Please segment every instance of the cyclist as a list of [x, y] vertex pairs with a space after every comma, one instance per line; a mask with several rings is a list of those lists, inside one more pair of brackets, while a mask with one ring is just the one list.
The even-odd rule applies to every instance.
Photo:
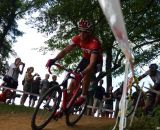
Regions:
[[[158, 65], [154, 63], [155, 64], [150, 64], [149, 66], [149, 70], [146, 71], [143, 75], [139, 76], [138, 80], [140, 80], [148, 75], [149, 75], [152, 80], [154, 83], [153, 89], [159, 91], [160, 91], [160, 71], [158, 70], [156, 69], [158, 69]], [[158, 105], [159, 99], [159, 95], [157, 95], [154, 93], [152, 93], [152, 94], [155, 99], [154, 105], [156, 105], [154, 106]], [[150, 102], [146, 102], [145, 109], [146, 109], [151, 105]]]
[[[102, 54], [102, 50], [100, 41], [95, 37], [93, 35], [93, 25], [90, 21], [81, 19], [78, 23], [78, 26], [79, 34], [73, 37], [72, 38], [69, 45], [62, 50], [54, 59], [49, 59], [46, 65], [46, 66], [50, 71], [50, 68], [54, 63], [62, 58], [68, 53], [72, 51], [75, 47], [79, 47], [82, 50], [83, 54], [82, 59], [78, 65], [76, 69], [76, 72], [80, 73], [76, 75], [76, 79], [78, 78], [79, 80], [83, 79], [82, 82], [82, 94], [77, 100], [76, 105], [80, 105], [85, 101], [91, 78], [91, 76], [93, 77], [95, 73], [101, 70], [102, 68], [102, 61], [103, 63]], [[74, 89], [74, 81], [73, 79], [69, 87], [69, 88], [71, 95]]]

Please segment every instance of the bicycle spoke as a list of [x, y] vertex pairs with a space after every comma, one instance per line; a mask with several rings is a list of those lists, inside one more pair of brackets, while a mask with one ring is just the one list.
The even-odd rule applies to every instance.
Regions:
[[82, 105], [78, 106], [73, 105], [68, 111], [66, 115], [66, 121], [67, 125], [72, 126], [79, 121], [82, 116], [84, 113], [86, 109], [87, 105], [87, 98], [86, 100]]
[[53, 117], [54, 114], [58, 108], [60, 103], [61, 95], [61, 91], [60, 93], [59, 89], [53, 89], [49, 90], [46, 94], [45, 92], [45, 95], [40, 98], [36, 107], [36, 109], [33, 115], [32, 120], [32, 128], [37, 129], [37, 130], [40, 129], [44, 128], [50, 121]]

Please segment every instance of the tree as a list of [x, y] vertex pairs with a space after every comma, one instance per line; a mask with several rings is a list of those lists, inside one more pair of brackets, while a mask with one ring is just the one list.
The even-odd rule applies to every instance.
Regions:
[[[104, 54], [106, 55], [106, 72], [102, 74], [100, 78], [102, 78], [107, 75], [107, 85], [112, 85], [112, 75], [117, 76], [124, 72], [124, 66], [123, 62], [124, 60], [124, 56], [117, 44], [110, 29], [104, 16], [97, 0], [87, 0], [89, 1], [81, 0], [58, 0], [50, 4], [46, 9], [41, 11], [39, 16], [35, 19], [37, 23], [36, 25], [39, 31], [45, 33], [52, 35], [56, 29], [56, 33], [45, 43], [48, 45], [48, 50], [60, 49], [61, 50], [66, 44], [73, 35], [77, 33], [77, 22], [80, 18], [84, 18], [89, 19], [94, 22], [95, 26], [95, 33], [101, 39], [104, 50]], [[137, 66], [142, 63], [147, 64], [152, 60], [156, 58], [159, 54], [158, 48], [160, 44], [160, 37], [159, 39], [160, 32], [158, 29], [160, 22], [160, 15], [159, 11], [160, 9], [160, 5], [158, 0], [151, 0], [147, 2], [144, 0], [139, 1], [139, 0], [130, 1], [126, 0], [121, 1], [122, 9], [124, 16], [124, 20], [126, 23], [128, 34], [130, 41], [132, 41], [132, 46], [135, 57], [135, 65]], [[78, 59], [80, 52], [76, 50], [74, 53], [64, 59], [63, 63], [64, 62], [74, 68], [76, 62]], [[73, 62], [75, 64], [69, 64]], [[115, 70], [114, 72], [111, 70]]]
[[16, 53], [12, 48], [13, 43], [16, 42], [16, 38], [23, 35], [23, 32], [19, 30], [18, 29], [17, 21], [20, 19], [24, 18], [25, 14], [29, 13], [30, 14], [37, 10], [43, 8], [44, 6], [48, 6], [45, 4], [50, 2], [50, 0], [32, 0], [34, 1], [26, 0], [1, 0], [0, 3], [0, 74], [5, 74], [5, 66], [6, 60], [9, 56], [9, 54], [16, 55]]

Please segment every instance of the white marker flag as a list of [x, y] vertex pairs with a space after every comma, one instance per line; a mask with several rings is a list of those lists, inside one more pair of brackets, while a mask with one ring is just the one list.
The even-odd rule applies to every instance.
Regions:
[[118, 41], [119, 45], [125, 56], [127, 60], [127, 62], [125, 68], [125, 77], [123, 87], [123, 92], [121, 100], [119, 105], [120, 111], [120, 117], [119, 130], [123, 130], [125, 126], [126, 120], [125, 115], [127, 102], [126, 104], [126, 95], [128, 83], [128, 74], [129, 66], [131, 65], [132, 74], [134, 75], [134, 71], [133, 66], [134, 58], [131, 52], [131, 50], [129, 46], [128, 37], [127, 35], [125, 26], [122, 13], [120, 4], [119, 0], [98, 0], [105, 16], [106, 16], [106, 20], [107, 19], [113, 33], [115, 37], [116, 41]]

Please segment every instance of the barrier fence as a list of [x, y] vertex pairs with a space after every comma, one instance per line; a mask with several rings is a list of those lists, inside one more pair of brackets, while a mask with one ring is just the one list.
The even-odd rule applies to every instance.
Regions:
[[[41, 95], [33, 93], [29, 92], [27, 92], [20, 90], [16, 89], [3, 86], [0, 86], [0, 88], [8, 89], [18, 92], [30, 95], [37, 96], [39, 97]], [[102, 111], [115, 112], [114, 110], [107, 109], [103, 107], [94, 107], [90, 105], [88, 105], [87, 108], [96, 109], [102, 109]]]
[[16, 89], [3, 86], [0, 86], [0, 88], [2, 88], [9, 89], [14, 91], [19, 92], [30, 95], [39, 96], [41, 96], [39, 94], [35, 94], [33, 93], [27, 92], [20, 90]]

